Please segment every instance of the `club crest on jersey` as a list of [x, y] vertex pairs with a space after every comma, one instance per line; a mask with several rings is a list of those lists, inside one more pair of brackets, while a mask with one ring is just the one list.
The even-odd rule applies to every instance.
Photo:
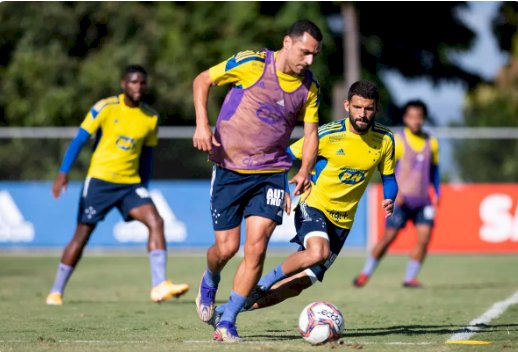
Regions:
[[365, 170], [361, 170], [348, 168], [342, 168], [341, 171], [338, 176], [341, 182], [347, 184], [357, 184], [365, 180], [366, 174], [365, 176], [366, 172]]
[[116, 143], [117, 147], [121, 149], [126, 151], [131, 150], [135, 148], [135, 139], [130, 137], [123, 136], [119, 136], [116, 141]]
[[284, 201], [284, 195], [285, 191], [280, 189], [275, 189], [269, 188], [266, 195], [266, 203], [267, 205], [278, 206], [282, 206]]

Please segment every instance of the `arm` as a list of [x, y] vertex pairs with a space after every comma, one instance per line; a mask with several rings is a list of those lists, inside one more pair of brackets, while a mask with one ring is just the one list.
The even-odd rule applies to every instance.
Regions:
[[153, 154], [154, 148], [147, 146], [143, 146], [140, 156], [139, 170], [139, 174], [141, 179], [141, 183], [147, 188], [151, 179], [152, 174], [153, 158]]
[[207, 104], [210, 87], [215, 84], [211, 80], [208, 69], [199, 74], [193, 81], [193, 98], [196, 116], [196, 127], [193, 139], [193, 146], [198, 149], [207, 152], [211, 151], [213, 145], [220, 146], [220, 145], [215, 138], [212, 132], [209, 122], [207, 110]]
[[439, 165], [433, 164], [431, 166], [431, 175], [430, 173], [431, 179], [431, 183], [433, 184], [435, 193], [435, 204], [433, 205], [437, 206], [439, 202], [440, 196], [440, 180]]
[[383, 184], [383, 188], [384, 198], [382, 202], [382, 206], [385, 211], [385, 217], [391, 216], [393, 211], [394, 203], [398, 191], [398, 187], [396, 179], [394, 174], [389, 175], [381, 175], [382, 180]]
[[289, 182], [291, 184], [296, 184], [294, 195], [298, 195], [306, 191], [308, 196], [311, 188], [310, 174], [315, 162], [318, 151], [318, 146], [319, 142], [318, 135], [318, 123], [310, 123], [306, 122], [304, 125], [304, 139], [302, 149], [302, 161], [301, 166], [298, 172]]
[[68, 174], [73, 164], [77, 158], [82, 148], [87, 141], [90, 137], [90, 133], [88, 133], [84, 128], [80, 128], [77, 134], [70, 144], [66, 152], [57, 176], [52, 186], [52, 193], [55, 199], [58, 199], [62, 191], [66, 190], [68, 182]]

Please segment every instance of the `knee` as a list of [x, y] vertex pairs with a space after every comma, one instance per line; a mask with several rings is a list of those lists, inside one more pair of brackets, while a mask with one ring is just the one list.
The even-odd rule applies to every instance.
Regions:
[[263, 262], [266, 255], [266, 251], [267, 243], [260, 241], [250, 244], [245, 244], [244, 253], [247, 260], [249, 263], [250, 261], [258, 263], [259, 264]]
[[159, 229], [163, 229], [164, 223], [163, 219], [159, 214], [155, 214], [149, 217], [147, 224], [149, 228], [155, 230]]
[[329, 256], [329, 248], [327, 247], [317, 247], [319, 248], [314, 248], [308, 251], [308, 253], [310, 260], [311, 264], [309, 265], [318, 265], [322, 264], [326, 261]]
[[219, 259], [223, 261], [227, 261], [234, 257], [235, 253], [236, 254], [239, 249], [239, 245], [240, 244], [236, 245], [232, 243], [224, 243], [226, 244], [222, 244], [218, 245], [218, 251], [217, 251]]

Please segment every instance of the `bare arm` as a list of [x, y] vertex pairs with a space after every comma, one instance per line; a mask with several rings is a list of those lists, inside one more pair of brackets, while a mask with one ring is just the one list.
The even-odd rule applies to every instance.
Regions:
[[193, 99], [196, 116], [196, 129], [193, 138], [193, 146], [198, 149], [207, 152], [211, 151], [213, 145], [220, 146], [220, 145], [215, 138], [212, 132], [209, 122], [207, 110], [207, 103], [209, 94], [209, 90], [213, 83], [210, 78], [209, 71], [207, 70], [200, 73], [193, 81]]
[[296, 184], [294, 195], [298, 195], [306, 191], [308, 195], [311, 188], [310, 173], [314, 166], [318, 151], [318, 123], [304, 123], [304, 140], [302, 150], [302, 161], [301, 166], [298, 172], [289, 182], [291, 184]]

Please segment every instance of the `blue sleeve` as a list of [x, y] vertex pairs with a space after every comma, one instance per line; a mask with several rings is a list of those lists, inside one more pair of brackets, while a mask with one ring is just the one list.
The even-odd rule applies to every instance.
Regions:
[[143, 146], [140, 156], [139, 169], [139, 174], [141, 179], [141, 183], [148, 188], [149, 183], [151, 179], [152, 172], [153, 158], [153, 152], [154, 148], [152, 147]]
[[394, 174], [391, 175], [382, 175], [382, 176], [384, 199], [390, 199], [395, 202], [396, 195], [397, 197], [398, 187], [395, 176]]
[[288, 154], [291, 158], [293, 161], [298, 160], [294, 153], [292, 151], [290, 147], [289, 146], [286, 150]]
[[432, 164], [431, 167], [431, 171], [430, 175], [431, 177], [431, 181], [433, 184], [436, 196], [438, 199], [440, 196], [440, 180], [439, 169], [439, 165], [436, 165]]
[[70, 144], [66, 152], [59, 171], [65, 173], [69, 173], [70, 169], [77, 158], [81, 150], [84, 145], [88, 140], [90, 138], [90, 134], [83, 128], [79, 128], [79, 130], [77, 134]]

